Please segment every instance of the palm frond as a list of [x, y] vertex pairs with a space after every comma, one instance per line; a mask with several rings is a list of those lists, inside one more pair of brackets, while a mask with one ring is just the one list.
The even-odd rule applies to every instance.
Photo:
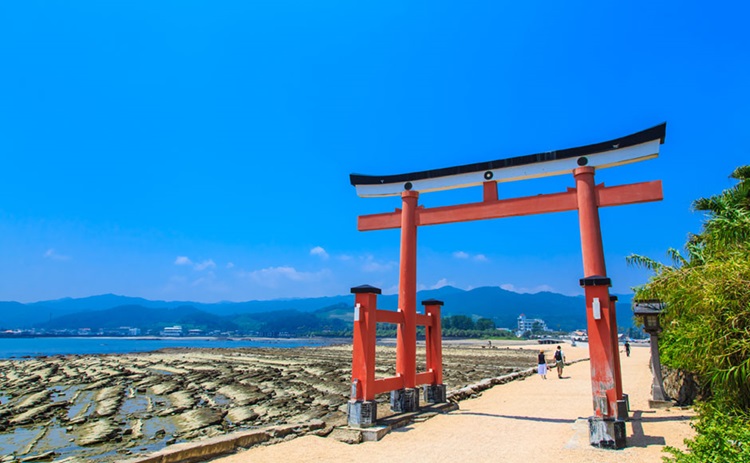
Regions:
[[657, 272], [664, 268], [664, 265], [648, 257], [636, 254], [632, 254], [628, 256], [627, 255], [626, 260], [627, 264], [636, 267], [644, 268], [652, 271]]

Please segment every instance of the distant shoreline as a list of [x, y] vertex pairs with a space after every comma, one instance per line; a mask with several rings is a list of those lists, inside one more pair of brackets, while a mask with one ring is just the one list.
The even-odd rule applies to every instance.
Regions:
[[156, 341], [163, 340], [198, 340], [209, 341], [213, 340], [228, 341], [258, 341], [271, 342], [276, 340], [281, 341], [300, 341], [322, 339], [340, 339], [320, 336], [304, 337], [289, 337], [235, 336], [225, 337], [227, 336], [115, 336], [109, 335], [105, 336], [91, 335], [68, 335], [46, 334], [18, 334], [0, 333], [0, 338], [8, 339], [19, 338], [17, 339], [40, 338], [58, 338], [81, 339], [97, 339], [138, 340], [143, 341], [152, 340]]

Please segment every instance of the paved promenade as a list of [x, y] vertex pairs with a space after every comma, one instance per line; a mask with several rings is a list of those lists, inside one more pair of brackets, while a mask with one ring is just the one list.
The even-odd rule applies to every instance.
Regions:
[[[693, 413], [686, 409], [650, 410], [648, 406], [651, 378], [648, 366], [649, 351], [647, 347], [633, 347], [631, 357], [621, 357], [625, 393], [630, 394], [631, 420], [626, 424], [628, 447], [622, 450], [604, 450], [591, 447], [588, 442], [588, 425], [586, 419], [592, 412], [589, 361], [584, 361], [566, 367], [562, 380], [553, 372], [544, 380], [537, 375], [495, 387], [483, 392], [480, 397], [460, 402], [460, 409], [392, 432], [380, 441], [350, 445], [328, 438], [308, 436], [273, 445], [259, 447], [214, 461], [218, 463], [338, 462], [385, 462], [389, 461], [422, 462], [516, 462], [520, 463], [567, 462], [583, 463], [660, 462], [664, 445], [684, 448], [683, 439], [692, 436], [689, 420]], [[587, 347], [563, 346], [569, 360], [588, 357]], [[550, 359], [555, 346], [544, 346]]]

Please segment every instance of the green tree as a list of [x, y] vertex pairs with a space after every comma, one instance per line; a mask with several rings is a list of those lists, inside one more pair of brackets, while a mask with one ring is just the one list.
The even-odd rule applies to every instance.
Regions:
[[476, 330], [484, 331], [494, 331], [496, 327], [495, 323], [491, 319], [485, 318], [480, 318], [476, 321], [475, 326]]
[[[721, 443], [714, 441], [723, 433], [715, 431], [727, 426], [750, 426], [750, 165], [735, 169], [731, 177], [739, 181], [735, 186], [717, 195], [696, 200], [692, 208], [705, 214], [706, 219], [699, 234], [689, 235], [683, 254], [673, 248], [666, 251], [672, 263], [663, 264], [643, 256], [634, 255], [627, 257], [630, 263], [651, 269], [654, 273], [648, 283], [636, 290], [636, 298], [657, 298], [666, 303], [661, 322], [664, 328], [660, 343], [664, 363], [673, 367], [696, 372], [713, 394], [709, 404], [699, 407], [698, 437], [688, 443], [692, 455], [672, 450], [678, 461], [737, 461], [736, 449], [723, 451]], [[724, 434], [735, 432], [726, 428]]]
[[475, 324], [471, 317], [464, 315], [453, 315], [455, 316], [448, 317], [450, 320], [447, 327], [459, 330], [471, 330], [475, 329]]
[[544, 332], [542, 323], [538, 321], [536, 321], [532, 324], [531, 333], [535, 335]]

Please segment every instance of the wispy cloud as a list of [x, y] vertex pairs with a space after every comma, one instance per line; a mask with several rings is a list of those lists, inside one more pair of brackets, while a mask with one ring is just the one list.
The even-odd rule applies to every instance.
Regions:
[[287, 266], [280, 266], [278, 267], [271, 267], [249, 272], [239, 272], [240, 277], [245, 278], [259, 285], [272, 288], [276, 288], [285, 283], [290, 282], [298, 282], [303, 283], [318, 282], [328, 277], [330, 273], [328, 270], [322, 270], [318, 272], [307, 272], [299, 271], [293, 267]]
[[361, 258], [363, 262], [361, 270], [365, 272], [382, 272], [389, 271], [393, 269], [398, 267], [398, 263], [393, 261], [378, 261], [371, 255], [367, 255]]
[[531, 288], [521, 287], [516, 287], [515, 285], [508, 283], [500, 285], [502, 289], [518, 293], [530, 293], [532, 294], [542, 292], [555, 292], [554, 288], [548, 285], [544, 284], [536, 286]]
[[208, 259], [201, 262], [193, 262], [189, 257], [185, 256], [178, 256], [174, 262], [175, 265], [184, 266], [192, 266], [195, 271], [202, 271], [208, 269], [215, 268], [216, 266], [215, 262], [211, 259]]
[[490, 260], [483, 254], [478, 254], [472, 255], [466, 252], [462, 251], [457, 251], [452, 253], [452, 256], [457, 259], [464, 260], [470, 260], [478, 262], [487, 262]]
[[192, 261], [186, 256], [178, 256], [173, 264], [178, 265], [192, 265]]
[[217, 266], [211, 258], [200, 263], [196, 263], [193, 268], [197, 271], [201, 271], [210, 268], [214, 268]]
[[320, 246], [316, 246], [310, 250], [310, 255], [317, 256], [324, 260], [328, 259], [329, 255], [324, 248]]
[[54, 260], [61, 261], [69, 260], [71, 258], [68, 256], [57, 253], [54, 249], [50, 248], [44, 253], [44, 257], [48, 259]]

